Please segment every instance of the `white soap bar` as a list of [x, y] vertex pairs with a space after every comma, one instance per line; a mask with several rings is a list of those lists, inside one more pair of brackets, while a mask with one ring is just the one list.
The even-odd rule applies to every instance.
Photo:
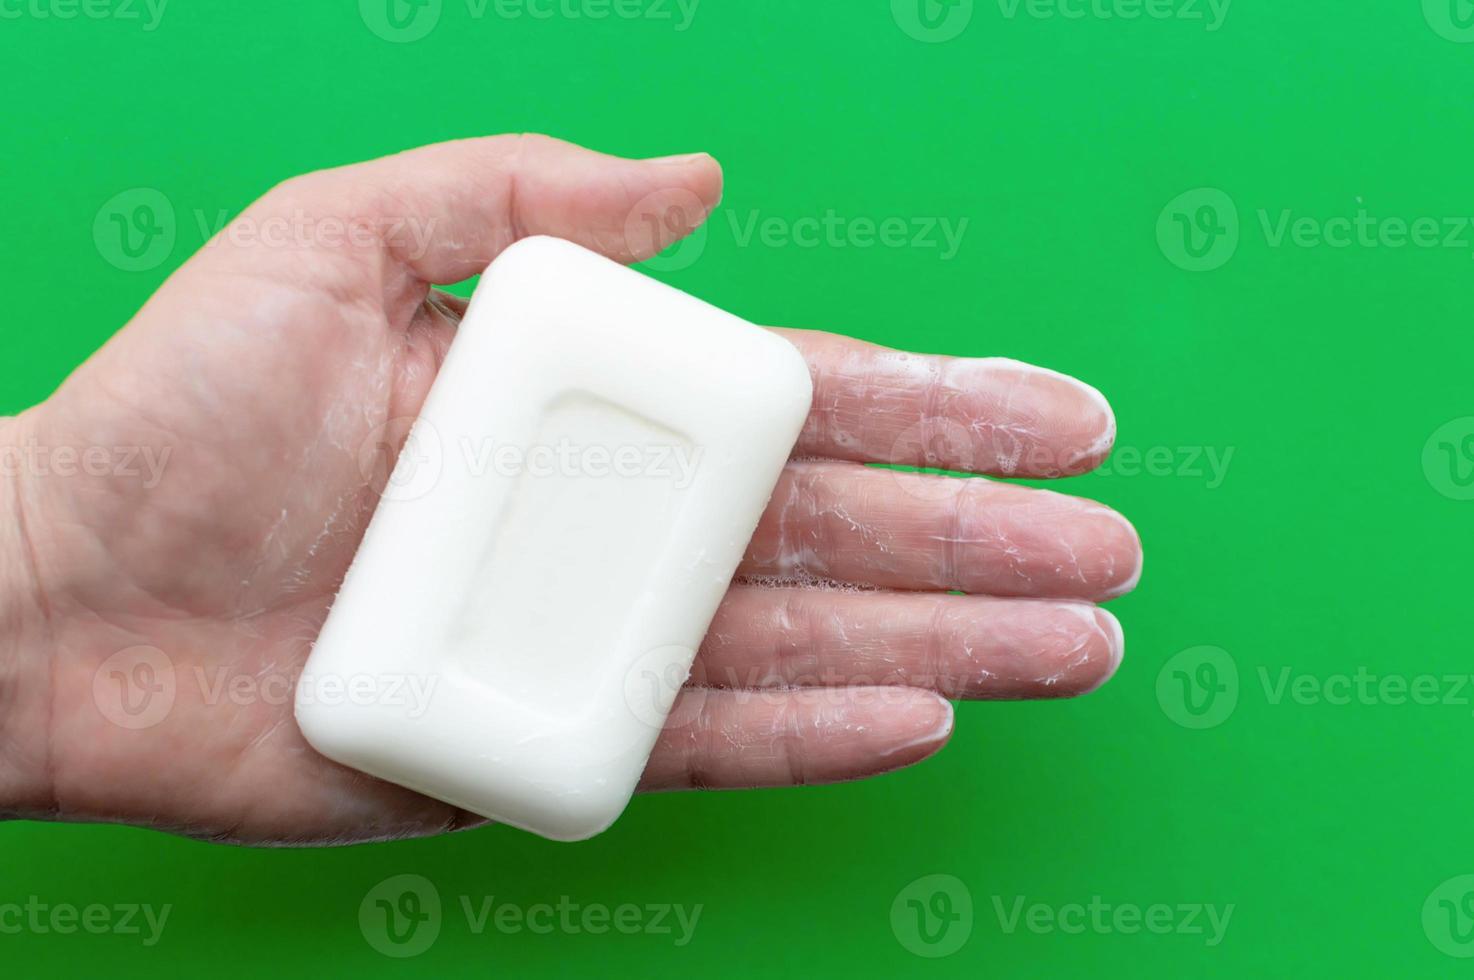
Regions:
[[627, 805], [675, 697], [800, 431], [812, 394], [807, 366], [794, 347], [778, 336], [568, 242], [537, 237], [513, 245], [486, 271], [298, 683], [296, 717], [310, 744], [333, 760], [477, 813], [558, 840], [584, 839], [605, 830]]

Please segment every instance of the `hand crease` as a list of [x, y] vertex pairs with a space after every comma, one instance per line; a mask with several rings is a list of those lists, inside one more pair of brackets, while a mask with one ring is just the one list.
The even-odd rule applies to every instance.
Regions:
[[[41, 728], [43, 744], [43, 755], [40, 775], [44, 787], [42, 795], [47, 813], [54, 817], [61, 813], [56, 796], [52, 754], [53, 736], [52, 728], [55, 716], [55, 658], [53, 654], [54, 622], [51, 602], [41, 584], [39, 556], [29, 529], [30, 525], [22, 484], [16, 479], [7, 481], [13, 492], [16, 531], [22, 560], [29, 570], [32, 593], [41, 618], [42, 655], [46, 658], [45, 718]], [[17, 664], [17, 687], [22, 683], [20, 660], [27, 654], [18, 646], [14, 651]], [[12, 425], [18, 426], [22, 417], [12, 420]]]

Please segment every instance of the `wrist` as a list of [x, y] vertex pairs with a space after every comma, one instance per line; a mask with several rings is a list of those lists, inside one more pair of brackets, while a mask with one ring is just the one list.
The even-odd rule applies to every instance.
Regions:
[[45, 816], [54, 809], [49, 779], [50, 667], [49, 618], [36, 573], [36, 555], [32, 545], [34, 529], [28, 526], [28, 496], [34, 486], [26, 471], [22, 449], [26, 416], [0, 418], [0, 819]]

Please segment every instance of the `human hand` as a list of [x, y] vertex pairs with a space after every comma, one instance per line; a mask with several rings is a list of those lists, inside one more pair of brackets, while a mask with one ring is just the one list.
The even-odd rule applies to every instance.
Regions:
[[[419, 411], [466, 306], [432, 287], [478, 274], [509, 243], [533, 233], [567, 238], [625, 262], [647, 258], [702, 222], [720, 198], [721, 171], [709, 156], [628, 162], [537, 136], [504, 136], [433, 146], [379, 161], [295, 178], [272, 190], [171, 277], [131, 322], [42, 405], [0, 424], [0, 446], [21, 461], [63, 447], [133, 449], [143, 464], [62, 475], [23, 465], [0, 488], [7, 519], [0, 531], [0, 811], [14, 816], [128, 822], [213, 839], [253, 843], [335, 843], [436, 833], [478, 823], [465, 812], [337, 765], [308, 747], [292, 718], [292, 688], [374, 509], [386, 475], [365, 451]], [[1053, 698], [1091, 691], [1114, 672], [1123, 646], [1115, 618], [1091, 604], [1134, 587], [1142, 559], [1132, 526], [1105, 506], [1029, 488], [864, 467], [877, 461], [1032, 478], [1084, 473], [1108, 453], [1116, 427], [1103, 398], [1077, 381], [1006, 360], [925, 357], [886, 350], [834, 335], [783, 330], [809, 361], [816, 385], [813, 412], [642, 780], [644, 790], [765, 786], [853, 779], [916, 762], [937, 750], [952, 733], [950, 698]], [[350, 231], [274, 247], [234, 231], [302, 220], [320, 232], [330, 220]], [[133, 682], [170, 695], [162, 715], [137, 725], [116, 709]], [[652, 205], [666, 221], [640, 220]]]

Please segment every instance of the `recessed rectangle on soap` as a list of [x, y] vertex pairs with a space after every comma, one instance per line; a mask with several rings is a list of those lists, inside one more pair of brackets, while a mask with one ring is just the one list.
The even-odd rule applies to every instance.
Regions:
[[[466, 602], [445, 640], [468, 675], [558, 720], [584, 715], [603, 687], [621, 682], [619, 658], [610, 651], [627, 641], [625, 636], [607, 632], [654, 590], [658, 558], [669, 548], [681, 505], [697, 480], [700, 452], [684, 435], [587, 392], [569, 392], [550, 404], [529, 446], [498, 446], [501, 470], [517, 469], [506, 503], [485, 543], [481, 563], [467, 582]], [[557, 634], [560, 656], [552, 658], [542, 638]]]
[[[569, 243], [540, 237], [514, 245], [485, 274], [306, 666], [296, 712], [303, 732], [318, 751], [347, 765], [483, 815], [560, 840], [593, 836], [617, 818], [634, 790], [670, 707], [807, 415], [811, 393], [807, 366], [787, 340]], [[416, 674], [434, 695], [414, 712], [392, 701], [333, 703], [310, 697], [305, 678]]]

